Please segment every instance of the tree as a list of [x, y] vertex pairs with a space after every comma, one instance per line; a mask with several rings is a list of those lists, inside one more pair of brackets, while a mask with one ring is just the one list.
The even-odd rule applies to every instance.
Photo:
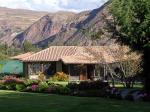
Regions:
[[22, 46], [24, 52], [37, 51], [38, 51], [38, 48], [36, 47], [26, 40], [25, 40], [23, 44], [23, 48]]
[[128, 45], [134, 50], [135, 50], [139, 51], [143, 53], [143, 76], [145, 80], [145, 89], [149, 94], [150, 92], [150, 69], [149, 71], [150, 63], [150, 0], [111, 0], [110, 11], [111, 15], [112, 14], [114, 21], [115, 35], [116, 33], [115, 37], [121, 42]]

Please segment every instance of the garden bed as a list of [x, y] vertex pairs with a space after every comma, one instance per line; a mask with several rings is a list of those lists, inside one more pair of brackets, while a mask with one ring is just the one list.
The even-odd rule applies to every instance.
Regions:
[[121, 89], [115, 88], [110, 86], [108, 82], [104, 82], [99, 80], [97, 81], [86, 81], [78, 83], [67, 83], [69, 84], [62, 82], [55, 82], [55, 83], [50, 80], [45, 81], [41, 80], [21, 79], [13, 77], [8, 77], [2, 78], [4, 79], [0, 81], [0, 89], [3, 90], [13, 90], [23, 92], [27, 92], [42, 93], [55, 94], [64, 95], [68, 95], [84, 97], [102, 97], [118, 99], [126, 100], [139, 101], [150, 101], [150, 95], [146, 94], [144, 91], [136, 89], [125, 89], [127, 88]]

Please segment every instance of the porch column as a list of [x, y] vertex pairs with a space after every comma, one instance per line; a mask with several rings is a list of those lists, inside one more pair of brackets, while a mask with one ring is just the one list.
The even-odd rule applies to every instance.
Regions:
[[44, 70], [44, 66], [42, 62], [41, 67], [41, 71], [43, 74]]
[[62, 63], [63, 62], [60, 61], [56, 62], [56, 72], [62, 72]]
[[70, 79], [71, 75], [70, 64], [68, 66], [69, 78], [69, 82], [71, 78]]
[[26, 79], [27, 78], [29, 77], [28, 70], [28, 63], [23, 62], [23, 73]]
[[105, 80], [106, 72], [106, 65], [104, 65], [104, 71], [103, 80]]

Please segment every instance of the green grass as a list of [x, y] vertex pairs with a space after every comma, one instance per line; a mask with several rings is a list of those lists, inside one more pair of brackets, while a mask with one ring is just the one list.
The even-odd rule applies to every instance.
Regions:
[[117, 100], [104, 98], [99, 98], [93, 97], [95, 98], [81, 97], [66, 96], [56, 95], [45, 94], [33, 93], [22, 93], [10, 91], [0, 91], [0, 112], [150, 112], [150, 103], [142, 102], [134, 102]]

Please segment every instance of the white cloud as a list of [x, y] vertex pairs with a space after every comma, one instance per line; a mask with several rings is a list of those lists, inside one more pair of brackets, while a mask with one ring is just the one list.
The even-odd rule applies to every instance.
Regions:
[[15, 8], [31, 9], [34, 10], [47, 11], [52, 12], [61, 10], [74, 11], [78, 12], [80, 11], [92, 9], [97, 8], [97, 7], [102, 5], [103, 3], [107, 1], [108, 0], [0, 0], [0, 6], [4, 7]]

